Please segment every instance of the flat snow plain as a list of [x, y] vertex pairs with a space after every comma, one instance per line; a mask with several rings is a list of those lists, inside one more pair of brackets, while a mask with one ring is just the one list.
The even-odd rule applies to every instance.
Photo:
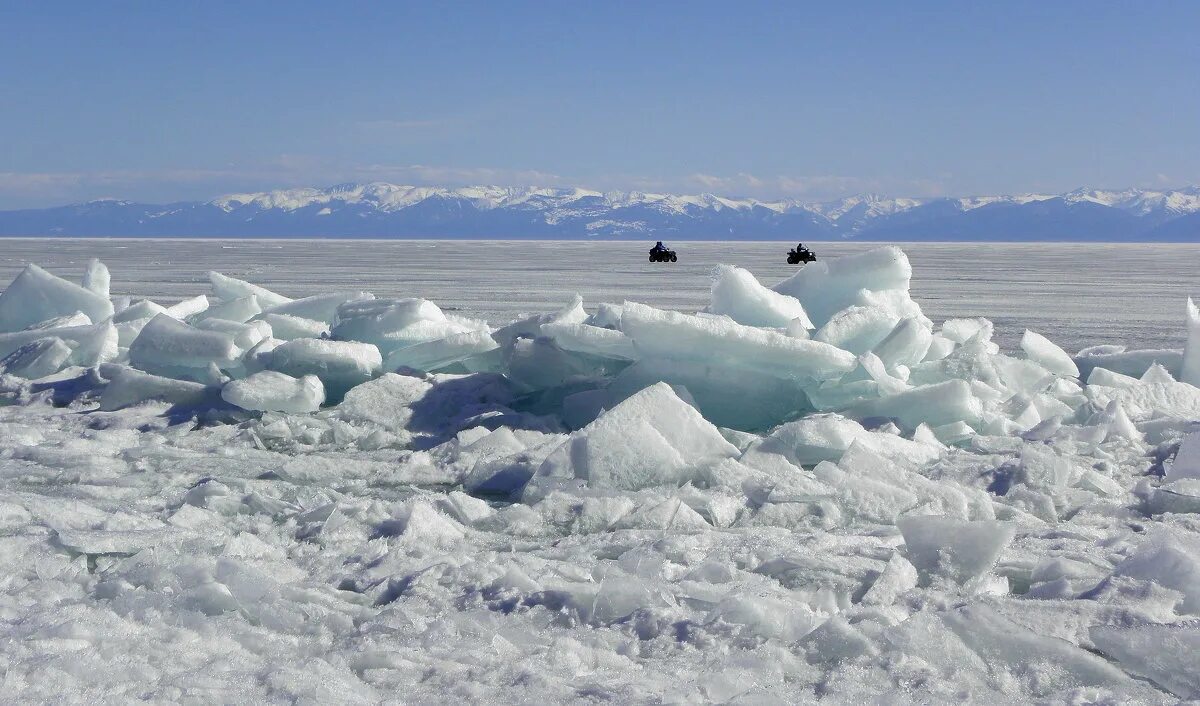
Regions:
[[[678, 244], [680, 264], [653, 267], [626, 244], [3, 240], [0, 281], [8, 282], [33, 260], [75, 285], [30, 268], [0, 298], [0, 693], [5, 702], [535, 703], [593, 701], [644, 703], [946, 702], [1173, 703], [1200, 695], [1200, 317], [1184, 305], [1196, 288], [1194, 247], [932, 245], [898, 249], [819, 244], [822, 261], [801, 271], [781, 264], [782, 244]], [[510, 324], [520, 310], [542, 314]]]

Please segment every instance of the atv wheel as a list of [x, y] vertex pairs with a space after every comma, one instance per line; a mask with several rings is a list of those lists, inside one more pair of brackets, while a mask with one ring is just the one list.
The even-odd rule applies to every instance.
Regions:
[[789, 256], [787, 259], [787, 263], [792, 265], [800, 263], [799, 262], [799, 258], [798, 258], [794, 256]]
[[670, 262], [674, 263], [675, 262], [677, 261], [677, 256], [673, 252], [670, 256]]
[[649, 262], [656, 262], [657, 260], [655, 255], [651, 254], [648, 259], [649, 259]]

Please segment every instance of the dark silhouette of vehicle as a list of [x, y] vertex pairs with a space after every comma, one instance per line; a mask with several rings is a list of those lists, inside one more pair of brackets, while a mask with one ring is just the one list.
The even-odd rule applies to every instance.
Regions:
[[802, 245], [804, 243], [798, 243], [796, 247], [788, 252], [787, 260], [788, 264], [794, 264], [814, 262], [816, 258], [815, 254], [810, 250]]
[[677, 257], [676, 252], [665, 247], [661, 241], [658, 241], [654, 247], [649, 252], [649, 262], [677, 262]]

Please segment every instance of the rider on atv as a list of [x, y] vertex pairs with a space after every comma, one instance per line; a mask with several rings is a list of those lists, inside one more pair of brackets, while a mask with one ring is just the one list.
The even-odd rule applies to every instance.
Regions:
[[675, 252], [664, 246], [662, 242], [658, 241], [654, 247], [649, 252], [649, 262], [677, 262], [677, 256]]
[[816, 260], [815, 254], [808, 250], [801, 241], [796, 248], [788, 252], [787, 263], [794, 264], [812, 262]]

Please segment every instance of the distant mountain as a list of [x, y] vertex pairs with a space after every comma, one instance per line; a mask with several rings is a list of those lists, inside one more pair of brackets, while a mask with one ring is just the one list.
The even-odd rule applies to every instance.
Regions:
[[1147, 235], [1147, 240], [1166, 242], [1195, 242], [1200, 239], [1200, 211], [1167, 221], [1150, 231]]
[[1080, 190], [1065, 194], [916, 199], [863, 195], [822, 203], [727, 198], [708, 194], [690, 196], [639, 192], [602, 192], [580, 189], [479, 187], [441, 188], [372, 183], [228, 195], [210, 201], [153, 205], [105, 200], [45, 209], [0, 211], [0, 236], [319, 237], [577, 239], [729, 239], [945, 241], [952, 240], [1045, 241], [1200, 241], [1200, 186], [1164, 191], [1130, 189], [1122, 191]]

